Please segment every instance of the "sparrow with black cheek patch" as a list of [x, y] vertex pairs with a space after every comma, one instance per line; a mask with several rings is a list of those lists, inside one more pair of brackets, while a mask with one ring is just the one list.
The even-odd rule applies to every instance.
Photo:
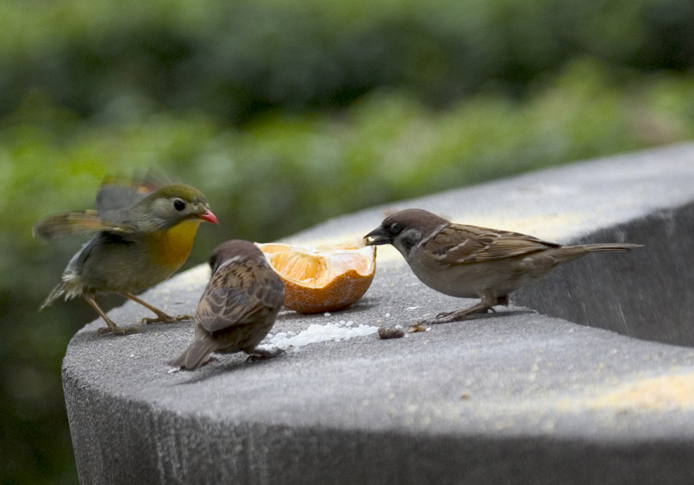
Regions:
[[209, 261], [212, 274], [198, 305], [195, 317], [195, 339], [184, 352], [169, 364], [187, 370], [193, 370], [203, 365], [212, 352], [232, 353], [242, 351], [250, 355], [249, 359], [257, 360], [276, 356], [284, 352], [279, 349], [272, 351], [255, 348], [270, 331], [283, 304], [284, 298], [284, 283], [267, 261], [263, 253], [251, 242], [240, 240], [232, 240], [223, 243], [214, 250]]
[[392, 244], [403, 256], [416, 276], [426, 285], [446, 295], [465, 298], [480, 298], [482, 302], [461, 310], [437, 315], [436, 319], [421, 323], [444, 323], [466, 319], [471, 315], [492, 310], [495, 305], [507, 305], [509, 293], [546, 275], [559, 266], [592, 252], [609, 251], [626, 251], [643, 246], [638, 244], [620, 243], [573, 245], [564, 246], [519, 233], [452, 223], [427, 211], [418, 209], [406, 209], [391, 215], [385, 219], [379, 227], [367, 234], [364, 238], [373, 238], [366, 244], [373, 245]]

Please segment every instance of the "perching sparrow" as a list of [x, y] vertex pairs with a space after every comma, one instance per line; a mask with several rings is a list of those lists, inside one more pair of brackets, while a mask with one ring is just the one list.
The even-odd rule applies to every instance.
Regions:
[[558, 266], [578, 258], [590, 252], [607, 251], [627, 251], [643, 245], [624, 243], [563, 246], [518, 233], [452, 223], [427, 211], [418, 209], [407, 209], [388, 216], [380, 226], [364, 237], [373, 239], [366, 244], [373, 245], [391, 244], [400, 251], [416, 276], [426, 285], [449, 296], [468, 298], [481, 298], [481, 302], [459, 311], [439, 314], [434, 321], [422, 323], [445, 323], [464, 319], [473, 314], [485, 313], [496, 305], [508, 305], [508, 294], [526, 284], [545, 276]]
[[195, 338], [186, 350], [177, 358], [170, 362], [170, 365], [184, 369], [193, 370], [201, 366], [212, 352], [232, 353], [242, 351], [255, 359], [270, 358], [284, 352], [280, 350], [270, 351], [256, 348], [272, 327], [284, 301], [284, 284], [268, 263], [263, 253], [251, 242], [239, 240], [232, 240], [223, 243], [214, 250], [209, 261], [212, 270], [212, 274], [198, 305], [195, 317]]

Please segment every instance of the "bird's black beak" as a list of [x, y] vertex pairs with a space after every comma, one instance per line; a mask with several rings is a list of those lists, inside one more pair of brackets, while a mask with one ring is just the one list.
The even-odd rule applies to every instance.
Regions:
[[366, 244], [371, 246], [389, 244], [392, 242], [390, 237], [386, 230], [383, 226], [380, 226], [367, 234], [364, 238], [371, 238], [371, 240], [368, 240]]

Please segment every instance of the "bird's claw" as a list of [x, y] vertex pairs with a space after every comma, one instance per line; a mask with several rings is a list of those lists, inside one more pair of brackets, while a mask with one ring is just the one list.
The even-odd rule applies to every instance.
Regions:
[[438, 324], [449, 323], [461, 319], [458, 311], [452, 312], [442, 312], [436, 315], [435, 319], [426, 319], [420, 320], [416, 322], [410, 327], [424, 327], [430, 325], [434, 325]]
[[249, 363], [255, 362], [276, 357], [280, 355], [286, 354], [286, 350], [279, 348], [269, 351], [265, 351], [267, 350], [260, 351], [257, 349], [251, 354], [247, 357], [246, 362]]
[[180, 321], [187, 320], [192, 320], [194, 316], [190, 315], [183, 315], [171, 316], [165, 314], [155, 317], [157, 318], [152, 318], [146, 317], [141, 320], [141, 323], [145, 325], [155, 323], [176, 323]]
[[442, 312], [436, 315], [435, 319], [429, 321], [425, 320], [418, 322], [418, 324], [431, 324], [450, 323], [456, 321], [460, 321], [474, 318], [478, 315], [483, 315], [489, 313], [489, 312], [496, 313], [493, 307], [483, 307], [478, 305], [466, 309], [450, 312]]
[[112, 334], [121, 336], [131, 334], [138, 333], [139, 329], [136, 327], [127, 327], [123, 328], [118, 326], [114, 326], [113, 328], [109, 327], [100, 327], [98, 330], [98, 334], [100, 335], [108, 333], [112, 333]]
[[412, 323], [409, 328], [413, 328], [424, 327], [432, 325], [444, 323], [449, 323], [446, 321], [441, 320], [437, 317], [436, 319], [428, 320], [425, 319], [416, 321], [413, 325]]

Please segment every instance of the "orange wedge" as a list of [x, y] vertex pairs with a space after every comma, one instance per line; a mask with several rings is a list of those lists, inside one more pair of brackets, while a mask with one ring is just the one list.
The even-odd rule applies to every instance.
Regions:
[[363, 242], [352, 244], [313, 246], [269, 243], [257, 245], [264, 253], [272, 266], [285, 282], [285, 307], [303, 313], [314, 313], [341, 310], [358, 301], [367, 291], [374, 277], [376, 250], [375, 246], [364, 246]]

